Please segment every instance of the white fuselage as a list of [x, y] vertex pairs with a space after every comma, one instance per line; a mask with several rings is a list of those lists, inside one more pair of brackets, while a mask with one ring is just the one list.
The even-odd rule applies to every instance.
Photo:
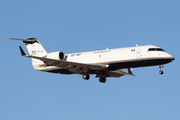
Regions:
[[[152, 45], [148, 45], [146, 46], [140, 46], [123, 48], [113, 49], [109, 49], [97, 51], [84, 52], [67, 54], [64, 56], [66, 57], [65, 61], [72, 62], [88, 64], [101, 65], [105, 65], [110, 71], [115, 70], [129, 68], [144, 67], [149, 66], [162, 65], [170, 62], [174, 60], [174, 57], [165, 51], [164, 50], [158, 51], [149, 51], [150, 48], [157, 48], [162, 49], [158, 47]], [[33, 62], [33, 66], [35, 69], [43, 71], [47, 71], [55, 69], [61, 69], [61, 67], [59, 68], [56, 66], [39, 66], [39, 63]], [[77, 71], [75, 70], [70, 72], [77, 73]]]
[[[159, 48], [159, 47], [151, 45], [149, 45], [147, 46], [129, 47], [126, 48], [110, 49], [98, 51], [85, 52], [79, 53], [67, 54], [67, 61], [83, 63], [98, 64], [106, 64], [117, 63], [133, 61], [149, 60], [156, 59], [170, 59], [174, 57], [168, 53], [164, 51], [148, 51], [149, 48]], [[140, 65], [139, 67], [141, 67]]]

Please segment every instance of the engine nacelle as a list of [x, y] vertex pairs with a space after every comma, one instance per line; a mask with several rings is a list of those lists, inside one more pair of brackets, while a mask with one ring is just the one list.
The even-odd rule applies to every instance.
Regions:
[[65, 58], [65, 54], [63, 52], [59, 51], [57, 52], [53, 52], [48, 54], [47, 57], [47, 58], [59, 60], [64, 60]]

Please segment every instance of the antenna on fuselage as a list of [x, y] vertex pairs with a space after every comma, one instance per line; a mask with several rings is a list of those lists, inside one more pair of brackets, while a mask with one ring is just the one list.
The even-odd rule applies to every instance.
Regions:
[[136, 44], [136, 47], [138, 47], [138, 44]]

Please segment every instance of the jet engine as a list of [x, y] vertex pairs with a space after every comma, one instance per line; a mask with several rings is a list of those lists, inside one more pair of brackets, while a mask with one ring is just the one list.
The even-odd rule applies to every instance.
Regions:
[[64, 60], [65, 58], [65, 54], [63, 52], [59, 51], [57, 52], [53, 52], [48, 54], [47, 57], [47, 58], [59, 60]]

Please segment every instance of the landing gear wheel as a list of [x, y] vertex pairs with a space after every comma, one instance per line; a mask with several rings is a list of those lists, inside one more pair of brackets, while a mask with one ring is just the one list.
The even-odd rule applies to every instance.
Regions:
[[162, 75], [164, 72], [160, 70], [159, 73], [160, 74]]
[[100, 77], [99, 80], [99, 82], [104, 83], [106, 82], [106, 78], [104, 77]]
[[88, 80], [89, 80], [90, 76], [89, 74], [83, 74], [82, 78], [83, 76], [83, 79]]

